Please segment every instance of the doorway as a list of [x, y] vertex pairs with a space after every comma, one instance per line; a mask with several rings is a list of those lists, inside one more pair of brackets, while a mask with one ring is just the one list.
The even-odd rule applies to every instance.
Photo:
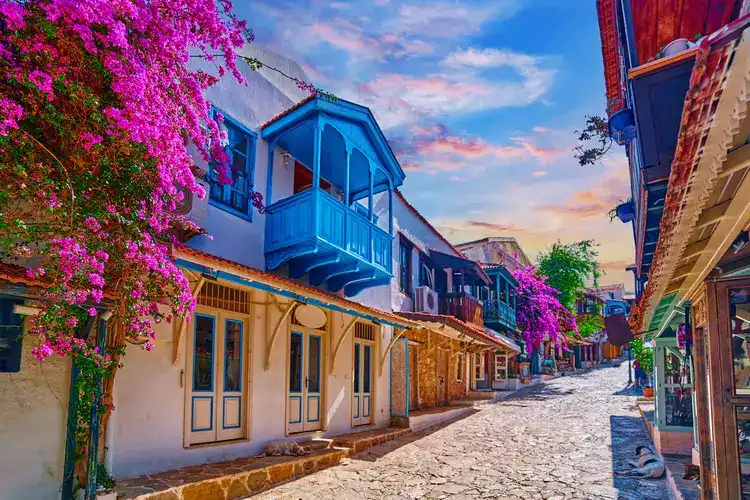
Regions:
[[371, 425], [372, 363], [372, 343], [357, 340], [354, 342], [353, 365], [353, 372], [352, 379], [353, 383], [352, 396], [352, 426]]
[[419, 345], [413, 342], [409, 342], [408, 347], [408, 377], [409, 409], [411, 411], [417, 410], [419, 406], [418, 381], [418, 357]]
[[444, 406], [448, 404], [448, 380], [449, 354], [448, 350], [437, 348], [437, 367], [438, 373], [437, 402], [438, 406]]
[[288, 388], [287, 405], [287, 434], [320, 430], [322, 426], [322, 397], [323, 336], [319, 333], [308, 332], [300, 330], [291, 330], [289, 340]]
[[247, 365], [246, 360], [251, 358], [246, 355], [247, 331], [245, 317], [222, 312], [196, 313], [193, 330], [188, 338], [191, 354], [186, 366], [188, 385], [186, 439], [188, 445], [240, 439], [245, 437], [247, 414], [243, 409], [246, 405]]

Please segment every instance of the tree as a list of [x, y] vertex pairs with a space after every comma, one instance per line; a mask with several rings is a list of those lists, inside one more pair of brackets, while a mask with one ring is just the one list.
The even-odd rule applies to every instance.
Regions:
[[546, 277], [542, 275], [533, 267], [515, 269], [512, 273], [519, 284], [517, 291], [517, 323], [523, 334], [527, 347], [527, 353], [540, 348], [543, 341], [548, 340], [554, 342], [556, 346], [567, 348], [566, 334], [579, 332], [575, 317], [558, 299], [559, 292], [546, 283]]
[[[206, 196], [192, 171], [194, 164], [186, 145], [192, 142], [217, 171], [220, 183], [230, 183], [220, 115], [213, 119], [203, 91], [228, 73], [241, 82], [245, 81], [236, 64], [235, 50], [253, 39], [252, 31], [234, 15], [230, 0], [0, 0], [0, 260], [28, 266], [28, 276], [44, 283], [39, 298], [39, 313], [30, 319], [30, 333], [40, 339], [32, 354], [41, 360], [51, 355], [72, 355], [81, 372], [78, 385], [80, 422], [94, 403], [98, 379], [111, 376], [127, 341], [151, 350], [155, 335], [152, 323], [192, 314], [197, 301], [171, 255], [176, 230], [196, 227], [173, 211], [185, 195]], [[119, 331], [115, 345], [103, 353], [75, 331], [107, 308]], [[211, 63], [215, 74], [193, 68], [191, 57], [201, 57]], [[316, 93], [314, 86], [295, 79], [300, 88]], [[248, 60], [253, 69], [264, 65], [258, 60]], [[254, 205], [262, 207], [262, 200], [255, 194]]]
[[547, 283], [560, 292], [560, 302], [567, 308], [572, 310], [575, 304], [575, 300], [582, 296], [587, 287], [587, 282], [592, 281], [596, 287], [600, 272], [599, 265], [597, 260], [598, 254], [597, 245], [592, 239], [569, 244], [562, 244], [559, 240], [546, 250], [540, 253], [538, 257], [538, 268], [540, 273], [547, 277]]
[[[586, 115], [586, 127], [581, 131], [575, 131], [579, 143], [574, 149], [574, 156], [581, 166], [592, 165], [601, 160], [607, 153], [611, 147], [613, 142], [609, 134], [608, 121], [604, 118], [593, 115]], [[591, 145], [592, 140], [596, 145]]]

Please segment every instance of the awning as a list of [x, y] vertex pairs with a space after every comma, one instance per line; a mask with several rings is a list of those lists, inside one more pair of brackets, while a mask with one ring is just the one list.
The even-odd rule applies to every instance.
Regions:
[[453, 270], [468, 270], [473, 272], [483, 281], [488, 285], [492, 283], [492, 280], [477, 262], [458, 256], [430, 249], [430, 258], [436, 265], [442, 268], [450, 268]]
[[514, 341], [490, 329], [485, 328], [481, 329], [475, 326], [462, 321], [452, 316], [444, 315], [440, 315], [418, 312], [396, 312], [395, 314], [414, 321], [418, 321], [428, 327], [447, 327], [491, 347], [498, 349], [511, 350], [520, 353], [521, 349]]
[[330, 310], [336, 311], [398, 328], [422, 328], [419, 323], [405, 319], [392, 313], [358, 303], [330, 293], [266, 272], [187, 247], [183, 247], [175, 250], [178, 266], [184, 269], [188, 269], [203, 274], [209, 274], [214, 278], [253, 288]]

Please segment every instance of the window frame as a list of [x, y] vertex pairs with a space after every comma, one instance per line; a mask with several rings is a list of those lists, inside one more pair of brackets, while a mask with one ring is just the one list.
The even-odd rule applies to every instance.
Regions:
[[465, 368], [464, 364], [463, 353], [459, 352], [458, 354], [457, 352], [457, 367], [456, 380], [460, 382], [464, 381], [464, 374]]
[[[221, 201], [211, 197], [213, 165], [209, 161], [209, 170], [206, 176], [209, 186], [207, 195], [209, 204], [221, 210], [229, 213], [246, 220], [252, 223], [254, 208], [250, 198], [255, 189], [255, 185], [254, 178], [258, 138], [257, 134], [248, 128], [241, 124], [219, 108], [212, 107], [211, 112], [212, 117], [215, 117], [217, 113], [221, 113], [225, 122], [246, 135], [248, 139], [245, 154], [245, 178], [247, 185], [246, 194], [247, 212], [245, 213]], [[224, 149], [233, 149], [229, 144]]]

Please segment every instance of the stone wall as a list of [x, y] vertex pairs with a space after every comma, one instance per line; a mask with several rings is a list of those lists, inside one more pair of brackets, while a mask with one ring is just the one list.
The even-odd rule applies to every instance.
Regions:
[[[446, 340], [445, 336], [436, 332], [428, 330], [411, 331], [404, 335], [407, 339], [418, 344], [418, 400], [420, 409], [436, 407], [438, 402], [438, 371], [437, 362], [438, 352], [437, 345], [449, 351], [449, 358], [447, 378], [448, 388], [448, 400], [462, 399], [466, 397], [466, 384], [465, 379], [460, 381], [456, 380], [458, 357], [456, 353], [463, 349], [460, 342], [456, 340], [440, 344]], [[464, 368], [464, 377], [468, 376], [468, 371]], [[466, 365], [468, 357], [464, 356], [464, 366]]]

